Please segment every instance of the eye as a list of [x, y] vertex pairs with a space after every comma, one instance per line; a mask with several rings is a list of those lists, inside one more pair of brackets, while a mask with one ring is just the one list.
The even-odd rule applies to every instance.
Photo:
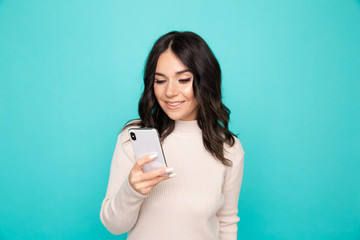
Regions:
[[155, 79], [155, 83], [159, 84], [163, 84], [166, 80]]
[[179, 82], [183, 84], [184, 84], [190, 81], [191, 79], [192, 78], [188, 78], [184, 79], [179, 79]]

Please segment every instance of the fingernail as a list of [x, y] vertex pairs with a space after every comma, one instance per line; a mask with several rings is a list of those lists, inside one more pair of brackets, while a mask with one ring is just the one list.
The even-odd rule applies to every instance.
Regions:
[[177, 173], [174, 173], [168, 176], [171, 178], [174, 177], [176, 174]]
[[168, 173], [174, 170], [174, 168], [168, 168], [164, 171], [167, 173]]
[[158, 155], [157, 153], [152, 153], [154, 154], [149, 155], [150, 160], [151, 159], [155, 159]]

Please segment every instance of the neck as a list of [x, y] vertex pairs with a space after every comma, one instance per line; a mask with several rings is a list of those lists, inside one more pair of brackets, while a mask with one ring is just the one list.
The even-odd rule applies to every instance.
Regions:
[[195, 137], [202, 136], [202, 131], [198, 125], [197, 120], [185, 121], [179, 120], [175, 120], [175, 127], [173, 131], [174, 134], [178, 135], [187, 136], [191, 136]]

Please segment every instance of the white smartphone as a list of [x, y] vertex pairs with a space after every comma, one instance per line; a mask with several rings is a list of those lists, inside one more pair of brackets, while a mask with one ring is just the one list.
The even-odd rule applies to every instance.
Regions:
[[[130, 138], [135, 154], [137, 160], [144, 156], [154, 152], [158, 153], [158, 157], [143, 166], [143, 172], [148, 172], [157, 169], [162, 168], [167, 166], [166, 160], [160, 143], [159, 136], [157, 129], [153, 128], [130, 128], [128, 131]], [[161, 175], [162, 176], [166, 176], [169, 174]]]

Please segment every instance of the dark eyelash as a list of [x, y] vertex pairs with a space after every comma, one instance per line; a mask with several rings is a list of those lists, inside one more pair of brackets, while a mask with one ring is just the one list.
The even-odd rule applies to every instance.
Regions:
[[155, 83], [161, 84], [165, 82], [165, 80], [161, 80], [155, 79]]
[[179, 81], [182, 83], [188, 82], [191, 78], [186, 78], [188, 79], [180, 79]]

